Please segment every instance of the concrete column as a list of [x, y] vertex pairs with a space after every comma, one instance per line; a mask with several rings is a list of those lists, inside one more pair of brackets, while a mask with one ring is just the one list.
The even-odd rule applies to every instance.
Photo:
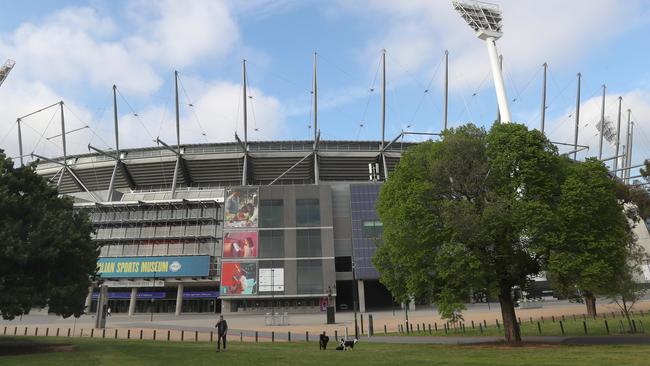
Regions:
[[134, 287], [131, 291], [130, 303], [129, 304], [128, 316], [133, 316], [135, 312], [136, 302], [138, 289]]
[[366, 312], [365, 300], [365, 296], [364, 281], [362, 280], [358, 280], [357, 289], [358, 289], [359, 305], [359, 311], [362, 313]]
[[93, 288], [91, 285], [88, 290], [88, 294], [85, 300], [84, 310], [87, 314], [89, 312], [92, 304], [92, 298]]
[[179, 283], [178, 285], [176, 303], [175, 315], [178, 316], [181, 314], [183, 297], [184, 286], [183, 283]]

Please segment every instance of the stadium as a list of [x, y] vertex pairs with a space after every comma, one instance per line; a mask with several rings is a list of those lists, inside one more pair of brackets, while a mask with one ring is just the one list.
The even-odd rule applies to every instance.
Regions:
[[[358, 286], [360, 310], [392, 306], [391, 294], [378, 282], [378, 274], [370, 262], [381, 228], [374, 206], [383, 178], [392, 171], [403, 153], [412, 143], [383, 144], [379, 141], [315, 141], [249, 142], [246, 147], [236, 143], [181, 145], [179, 150], [155, 147], [119, 151], [119, 159], [99, 153], [79, 155], [39, 162], [37, 172], [59, 185], [60, 193], [74, 197], [76, 208], [88, 210], [96, 229], [95, 240], [102, 244], [99, 265], [102, 283], [109, 286], [109, 306], [113, 312], [135, 313], [144, 312], [267, 312], [274, 308], [289, 312], [319, 311], [322, 303], [329, 300], [340, 310], [353, 309], [353, 276]], [[245, 272], [246, 282], [237, 289], [232, 281]], [[86, 302], [92, 309], [97, 295], [96, 288]], [[240, 205], [230, 209], [236, 191]], [[245, 238], [250, 249], [241, 248]]]

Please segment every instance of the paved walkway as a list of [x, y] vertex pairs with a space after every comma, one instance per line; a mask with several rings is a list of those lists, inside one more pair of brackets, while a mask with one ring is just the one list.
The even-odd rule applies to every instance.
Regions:
[[[597, 336], [575, 337], [551, 336], [537, 336], [523, 337], [523, 342], [554, 344], [581, 345], [641, 344], [646, 345], [650, 345], [650, 336], [642, 335], [644, 336]], [[481, 344], [498, 343], [503, 342], [503, 337], [445, 337], [391, 336], [376, 336], [363, 341], [375, 343], [412, 344], [460, 345]]]

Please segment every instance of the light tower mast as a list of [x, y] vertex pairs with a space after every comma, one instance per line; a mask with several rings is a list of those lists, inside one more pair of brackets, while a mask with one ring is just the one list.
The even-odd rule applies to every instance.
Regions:
[[0, 69], [0, 86], [1, 86], [14, 66], [15, 65], [15, 61], [11, 59], [8, 59]]
[[486, 42], [497, 98], [502, 123], [512, 121], [508, 105], [508, 101], [505, 89], [502, 72], [496, 47], [496, 41], [503, 35], [501, 22], [502, 20], [502, 14], [499, 9], [498, 5], [476, 1], [468, 2], [452, 1], [453, 5], [455, 9], [475, 32], [476, 36], [480, 39]]

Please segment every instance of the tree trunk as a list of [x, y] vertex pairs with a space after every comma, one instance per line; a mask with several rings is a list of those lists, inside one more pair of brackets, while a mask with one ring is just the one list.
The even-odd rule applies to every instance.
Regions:
[[509, 286], [502, 286], [500, 291], [499, 298], [505, 335], [506, 342], [516, 345], [521, 345], [521, 335], [514, 308], [514, 303], [511, 294], [511, 290]]
[[596, 299], [594, 294], [590, 292], [585, 292], [584, 294], [584, 298], [587, 309], [587, 314], [589, 317], [594, 318], [597, 316], [596, 305]]

